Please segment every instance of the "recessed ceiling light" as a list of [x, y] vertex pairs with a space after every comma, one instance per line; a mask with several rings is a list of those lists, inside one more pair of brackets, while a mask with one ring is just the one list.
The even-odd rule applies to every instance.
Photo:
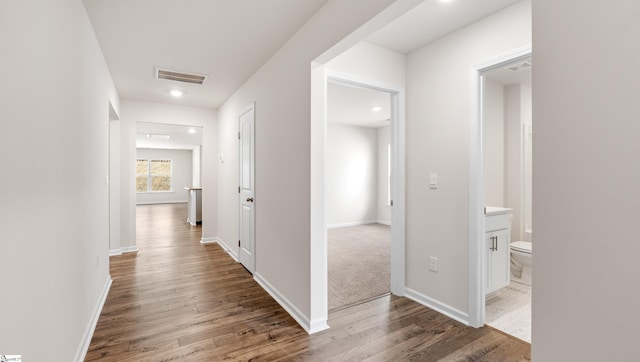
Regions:
[[183, 96], [184, 93], [180, 90], [171, 90], [170, 93], [173, 97], [179, 97]]
[[378, 106], [375, 106], [370, 109], [374, 112], [378, 112], [382, 110], [382, 107]]
[[196, 132], [196, 130], [192, 128], [191, 127], [188, 131], [188, 133], [193, 134], [197, 133]]

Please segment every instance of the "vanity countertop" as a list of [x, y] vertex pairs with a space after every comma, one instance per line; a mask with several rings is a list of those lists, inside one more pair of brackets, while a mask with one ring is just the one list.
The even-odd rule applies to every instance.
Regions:
[[489, 216], [505, 214], [511, 214], [513, 209], [512, 208], [494, 207], [490, 206], [486, 206], [485, 209], [485, 215]]

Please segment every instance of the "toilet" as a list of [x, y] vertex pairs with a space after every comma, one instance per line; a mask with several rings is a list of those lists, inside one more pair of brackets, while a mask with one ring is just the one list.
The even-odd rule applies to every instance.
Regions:
[[531, 286], [532, 266], [532, 243], [527, 241], [515, 241], [510, 244], [511, 254], [511, 276], [514, 281]]

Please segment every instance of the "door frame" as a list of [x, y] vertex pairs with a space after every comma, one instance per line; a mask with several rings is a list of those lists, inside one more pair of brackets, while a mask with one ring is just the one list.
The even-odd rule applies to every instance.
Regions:
[[[247, 113], [253, 111], [253, 125], [251, 141], [252, 143], [252, 153], [251, 158], [253, 162], [252, 169], [252, 185], [254, 197], [255, 200], [255, 185], [256, 185], [255, 174], [255, 124], [256, 120], [255, 109], [255, 102], [253, 102], [241, 111], [238, 116], [238, 186], [238, 239], [238, 262], [240, 263], [246, 268], [241, 261], [241, 244], [240, 246], [243, 225], [242, 208], [243, 207], [240, 189], [242, 180], [242, 141], [240, 136], [242, 131], [242, 124], [241, 117]], [[253, 270], [249, 270], [250, 273], [255, 274], [256, 266], [256, 255], [255, 220], [256, 216], [255, 201], [254, 201], [252, 206], [253, 210], [252, 224], [251, 228], [253, 241], [252, 259]]]
[[469, 325], [478, 328], [485, 325], [485, 276], [487, 268], [484, 245], [485, 226], [484, 221], [485, 192], [484, 175], [484, 164], [483, 95], [483, 73], [489, 70], [494, 69], [519, 60], [523, 60], [532, 56], [532, 45], [527, 45], [486, 60], [473, 64], [470, 71], [471, 87], [471, 99], [470, 145], [469, 212], [469, 284], [468, 289], [469, 301]]
[[323, 64], [312, 64], [311, 75], [311, 209], [310, 221], [311, 233], [310, 247], [311, 267], [310, 324], [309, 333], [314, 333], [328, 328], [328, 267], [325, 171], [326, 140], [327, 82], [330, 80], [384, 92], [390, 94], [391, 116], [391, 146], [392, 156], [391, 179], [391, 193], [393, 204], [391, 211], [391, 293], [398, 296], [405, 296], [405, 92], [404, 87], [349, 74], [327, 70]]

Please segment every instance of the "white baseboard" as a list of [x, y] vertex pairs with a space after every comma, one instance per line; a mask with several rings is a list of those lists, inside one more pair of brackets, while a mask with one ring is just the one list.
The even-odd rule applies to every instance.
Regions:
[[102, 310], [105, 303], [112, 283], [112, 279], [110, 275], [109, 275], [106, 281], [101, 294], [97, 303], [94, 308], [94, 310], [88, 325], [84, 332], [82, 340], [78, 349], [75, 356], [74, 361], [82, 362], [85, 358], [99, 318]]
[[117, 249], [113, 249], [109, 250], [109, 256], [118, 256], [123, 254], [124, 253], [136, 252], [140, 250], [136, 247], [138, 246], [127, 246], [129, 247], [125, 247]]
[[118, 249], [115, 249], [109, 250], [109, 256], [117, 256], [122, 255], [122, 251], [119, 247]]
[[258, 272], [254, 273], [254, 278], [259, 285], [266, 291], [267, 291], [276, 302], [285, 309], [290, 316], [309, 334], [315, 333], [328, 328], [327, 322], [317, 321], [315, 323], [311, 323], [309, 319], [302, 313], [285, 297], [276, 289], [263, 278]]
[[117, 249], [113, 249], [109, 250], [109, 256], [118, 256], [123, 254], [124, 253], [136, 252], [140, 250], [136, 247], [138, 246], [128, 246], [130, 247], [125, 247]]
[[137, 202], [136, 205], [147, 205], [166, 204], [171, 204], [188, 203], [188, 200], [179, 200], [177, 201], [147, 201]]
[[384, 220], [377, 220], [376, 223], [379, 224], [388, 226], [392, 226], [391, 225], [390, 221]]
[[237, 253], [223, 240], [221, 238], [217, 237], [217, 243], [237, 262], [239, 262], [239, 258]]
[[469, 315], [448, 305], [438, 301], [418, 292], [413, 290], [409, 288], [405, 288], [405, 297], [406, 297], [432, 309], [451, 318], [468, 326], [469, 325]]
[[375, 224], [379, 222], [376, 220], [366, 220], [364, 221], [350, 222], [346, 223], [334, 224], [328, 225], [327, 228], [337, 228], [355, 226], [373, 224]]
[[200, 241], [201, 244], [210, 244], [219, 243], [220, 240], [219, 237], [202, 237]]
[[122, 252], [123, 253], [125, 253], [136, 252], [140, 250], [136, 247], [138, 246], [127, 246], [129, 247], [125, 247], [121, 248]]

